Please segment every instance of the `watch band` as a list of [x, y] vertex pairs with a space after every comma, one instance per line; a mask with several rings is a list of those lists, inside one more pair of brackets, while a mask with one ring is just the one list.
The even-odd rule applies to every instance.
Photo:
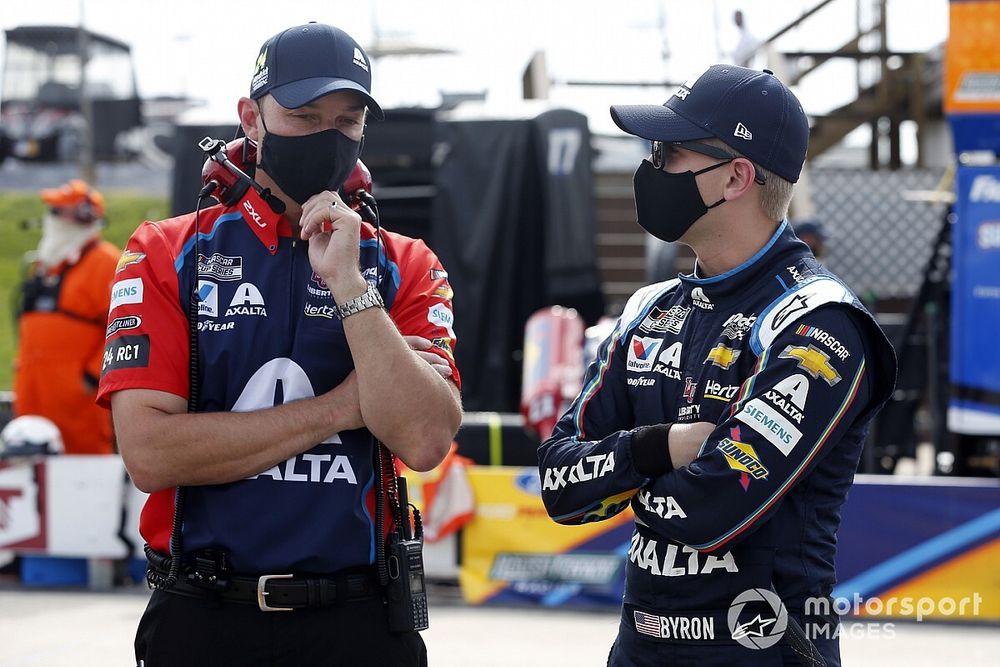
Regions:
[[352, 315], [373, 307], [384, 308], [384, 303], [380, 293], [374, 285], [369, 284], [367, 291], [362, 294], [343, 303], [337, 305], [335, 311], [339, 319], [342, 320]]

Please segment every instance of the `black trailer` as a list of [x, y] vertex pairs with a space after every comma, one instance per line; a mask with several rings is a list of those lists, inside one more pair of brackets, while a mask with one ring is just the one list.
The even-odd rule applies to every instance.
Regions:
[[76, 161], [80, 156], [88, 115], [92, 129], [93, 157], [98, 161], [124, 158], [118, 138], [122, 133], [142, 125], [140, 101], [136, 88], [134, 69], [130, 45], [118, 40], [76, 27], [54, 26], [27, 26], [7, 30], [0, 93], [0, 161], [7, 157], [28, 161]]

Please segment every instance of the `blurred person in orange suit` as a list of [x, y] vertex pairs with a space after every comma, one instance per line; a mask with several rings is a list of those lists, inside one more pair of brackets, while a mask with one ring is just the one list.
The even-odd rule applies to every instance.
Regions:
[[96, 388], [100, 377], [110, 299], [110, 287], [121, 253], [117, 247], [101, 238], [105, 209], [104, 196], [80, 180], [72, 180], [60, 188], [42, 190], [41, 198], [48, 208], [42, 222], [42, 237], [36, 251], [29, 254], [19, 307], [19, 340], [14, 373], [14, 415], [41, 415], [53, 421], [60, 429], [67, 454], [109, 454], [114, 452], [110, 412], [95, 403]]

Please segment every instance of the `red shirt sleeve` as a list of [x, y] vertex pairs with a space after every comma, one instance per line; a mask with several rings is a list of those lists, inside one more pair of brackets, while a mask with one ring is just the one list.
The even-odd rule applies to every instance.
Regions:
[[448, 275], [435, 255], [422, 240], [414, 240], [404, 247], [398, 260], [401, 277], [401, 283], [389, 313], [403, 335], [416, 335], [431, 340], [432, 346], [431, 351], [446, 359], [452, 369], [451, 379], [461, 388], [461, 378], [453, 356], [457, 341], [454, 330], [453, 292], [448, 280]]
[[188, 391], [188, 323], [180, 303], [176, 264], [186, 235], [182, 233], [170, 234], [183, 228], [163, 228], [170, 223], [181, 225], [182, 219], [158, 223], [146, 222], [140, 226], [129, 240], [118, 264], [112, 285], [107, 334], [97, 400], [101, 406], [110, 407], [110, 394], [125, 389], [150, 389], [168, 392], [186, 399]]

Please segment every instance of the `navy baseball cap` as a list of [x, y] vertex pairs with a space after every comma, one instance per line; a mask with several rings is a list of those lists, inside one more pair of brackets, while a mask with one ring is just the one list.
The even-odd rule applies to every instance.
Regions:
[[797, 181], [806, 156], [809, 134], [808, 121], [798, 98], [768, 70], [759, 71], [727, 64], [718, 64], [710, 67], [697, 77], [685, 83], [662, 105], [615, 105], [610, 108], [612, 119], [623, 131], [653, 141], [674, 142], [716, 138], [764, 168], [791, 182]]
[[364, 98], [370, 113], [377, 121], [385, 118], [382, 109], [371, 95], [370, 61], [361, 46], [347, 33], [333, 26], [313, 22], [286, 29], [267, 40], [260, 49], [251, 83], [250, 97], [256, 100], [269, 92], [284, 108], [299, 108], [325, 95], [342, 90], [355, 91]]

